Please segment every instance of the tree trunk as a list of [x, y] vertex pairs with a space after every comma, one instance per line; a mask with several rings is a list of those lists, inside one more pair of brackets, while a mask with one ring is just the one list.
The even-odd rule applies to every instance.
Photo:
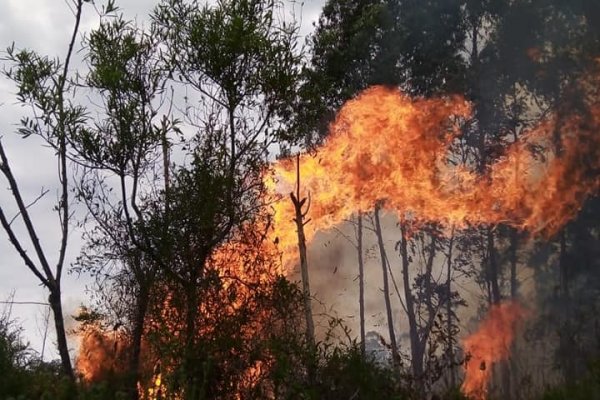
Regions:
[[357, 249], [359, 273], [359, 307], [360, 329], [360, 336], [361, 340], [360, 345], [361, 355], [363, 359], [365, 359], [366, 353], [365, 313], [364, 298], [364, 271], [363, 248], [363, 230], [362, 223], [363, 217], [360, 211], [357, 218], [358, 219], [357, 238]]
[[315, 348], [315, 342], [314, 323], [312, 313], [311, 297], [309, 276], [307, 258], [307, 253], [306, 240], [304, 230], [304, 218], [310, 205], [307, 205], [307, 210], [303, 212], [303, 207], [306, 202], [306, 198], [300, 200], [300, 158], [297, 154], [297, 179], [296, 194], [289, 193], [295, 209], [295, 221], [297, 229], [301, 273], [303, 288], [303, 295], [306, 325], [306, 339], [311, 348]]
[[435, 257], [436, 251], [436, 238], [432, 233], [429, 251], [427, 258], [426, 267], [425, 287], [426, 295], [426, 304], [428, 312], [428, 319], [430, 322], [429, 326], [433, 321], [435, 317], [436, 311], [433, 302], [432, 276], [433, 262]]
[[187, 303], [186, 308], [186, 328], [185, 361], [185, 373], [186, 381], [185, 398], [188, 400], [195, 400], [199, 398], [199, 390], [198, 379], [199, 375], [198, 362], [198, 358], [196, 355], [196, 321], [198, 310], [198, 302], [195, 283], [197, 279], [190, 279], [190, 284], [186, 288], [186, 299]]
[[499, 280], [498, 267], [497, 262], [495, 254], [494, 233], [493, 229], [490, 225], [487, 232], [487, 255], [488, 277], [491, 289], [491, 304], [499, 304], [501, 299], [498, 278]]
[[295, 210], [295, 219], [297, 230], [301, 273], [303, 288], [303, 295], [306, 325], [306, 337], [307, 341], [311, 347], [315, 347], [314, 320], [313, 322], [312, 311], [310, 285], [307, 258], [307, 252], [306, 241], [304, 231], [304, 216], [302, 212], [302, 207], [305, 200], [299, 201], [297, 197], [293, 194], [291, 195]]
[[389, 293], [388, 270], [387, 258], [383, 240], [379, 214], [380, 209], [380, 205], [376, 204], [374, 212], [375, 230], [380, 251], [381, 264], [382, 264], [384, 298], [385, 302], [388, 327], [390, 339], [390, 344], [392, 352], [393, 362], [394, 366], [397, 366], [399, 362], [399, 358], [398, 351], [394, 329], [392, 310], [390, 297]]
[[[516, 301], [518, 293], [517, 268], [518, 258], [517, 254], [518, 248], [518, 231], [514, 228], [509, 228], [510, 242], [509, 254], [510, 268], [510, 292], [511, 300]], [[513, 386], [512, 384], [516, 376], [515, 371], [516, 365], [512, 356], [514, 354], [518, 354], [516, 341], [513, 341], [511, 345], [510, 358], [503, 363], [505, 366], [503, 371], [504, 379], [505, 398], [514, 398], [513, 393]], [[519, 397], [518, 390], [516, 390], [516, 396]]]
[[423, 351], [419, 335], [417, 322], [414, 305], [414, 300], [410, 285], [410, 273], [409, 275], [410, 264], [407, 247], [408, 241], [404, 222], [401, 222], [401, 242], [400, 251], [402, 262], [403, 285], [405, 296], [405, 302], [409, 326], [409, 331], [411, 347], [411, 361], [413, 376], [417, 380], [419, 391], [422, 387], [423, 363]]
[[306, 335], [308, 342], [311, 346], [315, 345], [314, 323], [312, 313], [311, 296], [309, 274], [308, 270], [307, 255], [306, 241], [303, 227], [304, 225], [301, 213], [296, 212], [297, 219], [298, 239], [298, 244], [300, 256], [300, 262], [303, 287], [303, 294], [306, 322]]
[[570, 296], [568, 279], [567, 262], [566, 237], [565, 229], [560, 234], [560, 245], [559, 262], [560, 284], [560, 293], [564, 300], [568, 300]]
[[517, 267], [518, 259], [517, 255], [518, 245], [518, 231], [514, 228], [510, 228], [510, 285], [511, 299], [514, 300], [517, 298], [518, 287], [517, 276]]
[[61, 301], [61, 291], [59, 282], [54, 281], [50, 288], [49, 303], [53, 313], [57, 339], [57, 345], [61, 361], [62, 368], [67, 376], [73, 380], [75, 379], [74, 371], [73, 370], [67, 344], [65, 327], [64, 324], [63, 313]]
[[566, 228], [561, 231], [559, 241], [559, 274], [560, 298], [562, 306], [562, 325], [559, 329], [560, 338], [559, 345], [560, 363], [562, 367], [564, 379], [567, 385], [572, 384], [577, 378], [577, 366], [575, 360], [573, 334], [571, 326], [571, 314], [569, 282], [567, 259]]
[[447, 356], [450, 367], [449, 371], [450, 377], [450, 387], [452, 388], [456, 387], [456, 375], [454, 365], [454, 354], [453, 349], [454, 343], [452, 319], [453, 319], [452, 306], [452, 290], [451, 286], [452, 278], [452, 256], [454, 241], [454, 227], [452, 231], [448, 247], [447, 272], [447, 280], [446, 285], [447, 297], [446, 302], [447, 324], [447, 333], [448, 337], [447, 344]]
[[479, 23], [477, 15], [476, 16], [471, 17], [471, 24], [472, 34], [471, 43], [472, 47], [471, 56], [471, 68], [477, 68], [479, 63], [478, 53], [479, 53], [478, 45]]
[[[487, 274], [486, 272], [489, 288], [489, 304], [494, 306], [500, 304], [501, 298], [498, 279], [499, 279], [498, 268], [496, 257], [494, 231], [492, 226], [487, 227], [487, 243], [486, 248], [487, 258], [486, 262], [487, 266]], [[501, 391], [505, 396], [508, 385], [510, 384], [506, 381], [509, 379], [508, 374], [507, 361], [502, 361], [498, 366], [498, 370], [495, 367], [493, 376], [499, 377], [501, 384]]]
[[144, 329], [145, 319], [147, 311], [149, 298], [149, 290], [145, 285], [141, 284], [140, 287], [140, 292], [137, 301], [137, 305], [135, 311], [134, 323], [132, 335], [132, 341], [129, 367], [131, 375], [130, 392], [130, 398], [133, 400], [138, 400], [139, 396], [137, 385], [140, 380], [140, 362], [142, 341]]

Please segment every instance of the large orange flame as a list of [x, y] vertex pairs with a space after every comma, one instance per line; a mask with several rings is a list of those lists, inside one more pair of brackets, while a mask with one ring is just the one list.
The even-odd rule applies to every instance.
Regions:
[[485, 400], [487, 393], [487, 385], [492, 373], [492, 368], [494, 364], [509, 357], [511, 345], [513, 341], [518, 324], [523, 320], [526, 314], [524, 309], [517, 302], [509, 302], [492, 306], [478, 330], [463, 341], [465, 351], [468, 358], [465, 364], [465, 378], [461, 388], [464, 394], [473, 400]]
[[[460, 135], [460, 121], [471, 117], [470, 105], [459, 96], [434, 99], [413, 99], [393, 88], [371, 87], [344, 105], [331, 127], [330, 135], [315, 156], [304, 154], [300, 161], [301, 188], [311, 196], [310, 224], [306, 226], [309, 240], [318, 231], [331, 227], [350, 217], [355, 211], [372, 209], [377, 201], [384, 201], [385, 208], [396, 211], [399, 216], [461, 227], [467, 224], [492, 224], [501, 222], [534, 232], [553, 234], [577, 213], [583, 201], [600, 187], [599, 174], [588, 174], [592, 163], [598, 164], [600, 153], [600, 106], [593, 105], [589, 120], [576, 116], [561, 121], [554, 115], [523, 135], [519, 142], [511, 145], [505, 154], [484, 173], [479, 173], [467, 162], [459, 162], [452, 153], [451, 147]], [[290, 201], [283, 201], [276, 204], [275, 225], [284, 252], [293, 248], [296, 238], [290, 222], [295, 214]], [[276, 182], [270, 183], [274, 191], [286, 193], [292, 191], [296, 180], [296, 167], [293, 160], [284, 160], [274, 165]], [[561, 135], [561, 154], [558, 158], [553, 151], [557, 128]]]
[[108, 379], [116, 374], [121, 374], [127, 370], [125, 351], [129, 345], [127, 338], [118, 331], [108, 332], [96, 324], [87, 324], [78, 331], [80, 342], [80, 349], [75, 362], [76, 369], [85, 382], [97, 382], [103, 380]]
[[[360, 210], [370, 210], [378, 203], [415, 223], [432, 221], [448, 226], [462, 227], [469, 225], [505, 223], [529, 231], [552, 235], [577, 213], [583, 201], [598, 191], [600, 184], [598, 165], [600, 156], [600, 104], [588, 104], [588, 113], [565, 118], [551, 116], [524, 134], [493, 164], [484, 171], [477, 171], [472, 160], [460, 160], [452, 150], [461, 134], [463, 122], [471, 118], [471, 105], [459, 96], [429, 99], [409, 97], [396, 89], [377, 86], [368, 89], [344, 105], [330, 129], [330, 134], [315, 156], [306, 154], [300, 156], [301, 192], [310, 197], [310, 223], [305, 226], [307, 240], [311, 240], [317, 232], [333, 227]], [[287, 195], [294, 190], [297, 178], [295, 159], [277, 161], [265, 176], [265, 183], [269, 191], [268, 198], [281, 198], [273, 203], [273, 219], [265, 244], [264, 257], [275, 257], [274, 243], [282, 253], [284, 272], [296, 259], [297, 238], [293, 221], [295, 214]], [[222, 265], [222, 275], [237, 278], [251, 275], [255, 283], [267, 278], [245, 267], [244, 242], [235, 245], [226, 244], [217, 250], [211, 262]], [[498, 306], [495, 312], [516, 311], [516, 306]], [[510, 326], [515, 321], [503, 317], [502, 321]], [[232, 302], [232, 312], [238, 302]], [[241, 284], [239, 293], [246, 289]], [[508, 343], [505, 336], [501, 344]]]
[[[460, 123], [471, 118], [471, 106], [459, 96], [434, 99], [413, 99], [393, 88], [371, 87], [344, 105], [331, 127], [327, 140], [314, 156], [307, 154], [300, 156], [300, 175], [303, 191], [311, 198], [310, 223], [305, 227], [308, 241], [319, 231], [335, 226], [359, 210], [370, 210], [379, 202], [402, 218], [408, 218], [416, 222], [435, 222], [448, 227], [502, 223], [550, 237], [576, 215], [585, 200], [599, 191], [600, 183], [600, 103], [586, 104], [587, 110], [565, 117], [552, 115], [521, 135], [519, 141], [508, 146], [507, 151], [484, 171], [477, 171], [472, 160], [458, 160], [452, 148], [461, 133]], [[507, 303], [492, 308], [480, 331], [464, 342], [473, 359], [467, 366], [464, 392], [477, 400], [484, 400], [492, 363], [508, 357], [516, 323], [524, 317], [524, 312], [516, 303]], [[275, 205], [275, 233], [289, 262], [294, 259], [295, 231], [289, 222], [295, 217], [291, 202], [283, 201]], [[274, 166], [276, 180], [270, 183], [273, 191], [283, 193], [292, 191], [298, 175], [294, 160], [283, 160]]]

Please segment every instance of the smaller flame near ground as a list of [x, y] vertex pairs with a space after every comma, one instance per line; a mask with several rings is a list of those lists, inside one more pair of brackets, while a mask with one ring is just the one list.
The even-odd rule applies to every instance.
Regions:
[[488, 383], [492, 373], [492, 368], [495, 363], [508, 359], [517, 328], [526, 316], [526, 311], [519, 303], [512, 301], [497, 305], [493, 305], [485, 319], [481, 324], [478, 330], [463, 341], [468, 358], [465, 364], [465, 378], [461, 390], [468, 397], [473, 400], [486, 400]]
[[117, 330], [111, 331], [102, 328], [99, 324], [89, 323], [81, 328], [79, 332], [80, 342], [80, 351], [75, 364], [77, 371], [85, 382], [97, 382], [117, 373], [121, 373], [127, 369], [125, 359], [125, 351], [129, 345], [127, 337]]

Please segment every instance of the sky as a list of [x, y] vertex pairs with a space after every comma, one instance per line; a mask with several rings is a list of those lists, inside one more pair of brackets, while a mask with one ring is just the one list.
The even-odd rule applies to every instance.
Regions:
[[[52, 209], [58, 197], [57, 165], [52, 151], [39, 139], [35, 137], [24, 139], [15, 134], [19, 120], [29, 111], [16, 104], [15, 88], [4, 76], [0, 76], [0, 136], [26, 204], [33, 201], [45, 190], [49, 192], [29, 209], [43, 247], [52, 266], [56, 264], [60, 235], [58, 215]], [[70, 6], [71, 0], [1, 0], [0, 5], [0, 68], [5, 69], [6, 48], [14, 42], [16, 47], [34, 50], [40, 54], [63, 59], [70, 39], [74, 18]], [[23, 328], [23, 338], [39, 353], [47, 360], [58, 357], [54, 343], [52, 322], [47, 328], [48, 309], [45, 305], [20, 303], [46, 303], [48, 293], [26, 267], [8, 240], [5, 232], [0, 230], [0, 301], [12, 300], [15, 304], [8, 310], [8, 305], [0, 303], [0, 316], [9, 311], [12, 319]], [[63, 279], [63, 306], [65, 316], [73, 315], [81, 304], [91, 303], [85, 289], [93, 282], [90, 277], [65, 272]], [[301, 35], [305, 36], [311, 31], [313, 22], [317, 20], [324, 0], [306, 0], [303, 4], [295, 3], [296, 16], [301, 16]], [[145, 0], [116, 0], [125, 17], [144, 22], [156, 2]], [[81, 231], [72, 225], [69, 238], [66, 268], [74, 262], [82, 246]], [[0, 175], [0, 205], [10, 219], [16, 214], [14, 202], [4, 177]], [[91, 3], [85, 3], [78, 43], [84, 33], [98, 25], [98, 15]], [[75, 56], [74, 68], [81, 67], [81, 52]], [[15, 221], [15, 230], [24, 238], [24, 230]], [[70, 338], [69, 342], [72, 352], [76, 347], [76, 341]], [[95, 5], [99, 8], [105, 3], [101, 0], [95, 0]], [[43, 338], [47, 330], [48, 336], [45, 347]], [[67, 326], [73, 328], [72, 321], [67, 320]], [[32, 248], [28, 244], [29, 254], [33, 254]]]

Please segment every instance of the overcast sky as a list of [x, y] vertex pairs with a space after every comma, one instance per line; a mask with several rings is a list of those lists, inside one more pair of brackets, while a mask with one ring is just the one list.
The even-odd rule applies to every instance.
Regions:
[[[15, 135], [15, 127], [26, 111], [16, 104], [15, 89], [5, 78], [0, 77], [0, 135], [26, 203], [32, 201], [45, 189], [49, 190], [48, 194], [30, 209], [40, 238], [52, 266], [56, 264], [59, 234], [58, 215], [51, 210], [58, 196], [56, 162], [51, 151], [37, 138], [31, 137], [25, 140]], [[6, 49], [13, 41], [17, 48], [28, 48], [51, 57], [64, 57], [73, 25], [73, 15], [66, 0], [0, 0], [0, 58], [4, 58]], [[5, 301], [13, 293], [15, 302], [46, 302], [48, 294], [41, 286], [13, 249], [4, 231], [0, 229], [0, 301]], [[38, 352], [42, 350], [43, 334], [47, 307], [41, 305], [15, 304], [12, 308], [12, 316], [24, 329], [24, 336]], [[91, 282], [89, 277], [65, 274], [63, 281], [63, 302], [65, 315], [72, 315], [80, 304], [90, 303], [84, 289]], [[143, 22], [156, 2], [147, 0], [116, 0], [125, 16]], [[301, 34], [305, 35], [311, 30], [313, 21], [317, 19], [324, 0], [307, 0], [301, 8], [297, 3], [295, 7], [297, 15], [301, 12], [302, 20]], [[3, 176], [0, 176], [0, 205], [10, 219], [15, 214], [14, 203]], [[82, 244], [80, 231], [72, 229], [69, 244], [67, 266], [76, 259]], [[90, 4], [85, 5], [80, 36], [98, 24], [98, 16]], [[46, 345], [45, 359], [57, 358], [51, 325], [48, 330], [49, 338]], [[104, 3], [100, 0], [95, 0], [99, 8]], [[0, 303], [0, 316], [5, 306]], [[72, 339], [69, 344], [73, 348], [76, 344]], [[23, 233], [19, 226], [17, 231]]]

